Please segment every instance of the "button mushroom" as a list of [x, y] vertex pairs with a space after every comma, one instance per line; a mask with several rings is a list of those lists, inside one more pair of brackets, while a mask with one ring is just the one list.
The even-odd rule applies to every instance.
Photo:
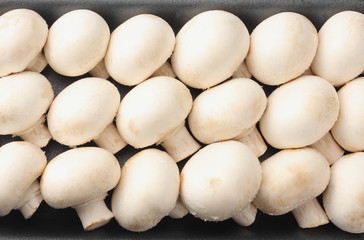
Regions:
[[[189, 126], [193, 135], [201, 142], [207, 144], [224, 140], [235, 139], [247, 144], [259, 157], [266, 151], [267, 147], [259, 133], [256, 129], [255, 125], [262, 115], [266, 107], [267, 99], [263, 90], [255, 81], [244, 78], [237, 78], [225, 82], [203, 92], [194, 100], [193, 107], [188, 118]], [[255, 136], [255, 138], [249, 136]]]
[[263, 212], [270, 215], [281, 215], [292, 211], [298, 223], [301, 228], [310, 228], [329, 223], [328, 222], [327, 216], [315, 198], [325, 190], [330, 178], [330, 167], [325, 157], [316, 150], [311, 148], [303, 148], [299, 149], [289, 149], [280, 151], [261, 163], [263, 177], [260, 189], [254, 201], [255, 206]]
[[48, 27], [46, 22], [39, 14], [32, 10], [26, 9], [14, 9], [0, 16], [0, 77], [6, 76], [12, 73], [20, 72], [26, 69], [29, 64], [40, 54], [47, 39], [48, 31]]
[[118, 223], [124, 228], [131, 231], [141, 232], [152, 228], [158, 224], [162, 218], [168, 215], [171, 210], [175, 207], [179, 191], [180, 180], [178, 167], [173, 159], [165, 152], [155, 149], [147, 149], [138, 153], [128, 160], [126, 162], [121, 171], [121, 177], [119, 183], [113, 192], [112, 201], [112, 210]]
[[42, 194], [46, 203], [54, 208], [59, 209], [70, 207], [75, 209], [81, 221], [83, 226], [86, 231], [92, 230], [107, 224], [113, 216], [112, 212], [108, 209], [104, 201], [108, 191], [114, 188], [118, 183], [120, 176], [120, 166], [116, 158], [109, 152], [101, 148], [95, 147], [83, 147], [69, 150], [59, 155], [50, 161], [45, 169], [41, 179], [40, 185]]
[[39, 183], [37, 179], [42, 173], [47, 163], [46, 157], [43, 151], [38, 147], [30, 143], [21, 141], [13, 142], [3, 145], [0, 149], [0, 216], [5, 216], [13, 209], [19, 209], [26, 220], [31, 217], [37, 209], [43, 199], [39, 189]]
[[175, 49], [171, 58], [173, 69], [180, 80], [190, 87], [204, 89], [211, 87], [220, 83], [230, 77], [243, 61], [249, 49], [249, 33], [243, 22], [237, 17], [229, 12], [217, 10], [203, 12], [194, 17], [184, 25], [177, 35]]
[[136, 86], [122, 99], [116, 119], [117, 128], [125, 141], [136, 148], [143, 148], [156, 143], [161, 144], [172, 157], [175, 161], [180, 161], [197, 151], [200, 147], [198, 143], [192, 138], [185, 126], [185, 119], [191, 110], [192, 104], [192, 97], [188, 89], [184, 84], [177, 80], [169, 77], [154, 77]]
[[43, 123], [45, 114], [53, 100], [53, 92], [52, 87], [48, 80], [41, 74], [33, 72], [23, 72], [0, 78], [0, 135], [11, 134], [16, 135], [21, 137], [25, 140], [31, 142], [40, 147], [45, 147], [51, 138], [51, 136], [48, 130]]
[[120, 101], [120, 95], [117, 88], [110, 82], [104, 79], [98, 78], [84, 78], [73, 83], [64, 89], [55, 99], [48, 113], [48, 127], [54, 139], [60, 143], [71, 147], [83, 144], [93, 140], [99, 146], [108, 150], [113, 153], [120, 151], [126, 144], [120, 136], [116, 128], [113, 123]]
[[104, 58], [108, 45], [110, 37], [110, 30], [105, 20], [98, 14], [92, 11], [83, 9], [79, 9], [67, 13], [60, 17], [50, 28], [47, 42], [44, 49], [46, 59], [53, 70], [60, 74], [67, 76], [80, 76], [90, 71]]
[[246, 59], [247, 66], [249, 70], [256, 79], [261, 82], [268, 85], [278, 85], [289, 81], [301, 75], [305, 70], [309, 68], [317, 50], [318, 42], [318, 37], [317, 32], [313, 24], [305, 16], [292, 12], [283, 12], [272, 16], [260, 23], [254, 30], [251, 35], [251, 43], [248, 55]]
[[317, 53], [311, 67], [314, 74], [327, 80], [335, 86], [341, 86], [346, 82], [355, 78], [363, 71], [364, 67], [364, 14], [352, 11], [345, 11], [336, 14], [326, 21], [326, 22], [319, 31], [319, 43]]
[[364, 168], [364, 152], [359, 152], [344, 156], [335, 163], [331, 168], [331, 178], [328, 186], [323, 195], [323, 201], [324, 207], [329, 218], [336, 226], [345, 231], [352, 233], [364, 233], [364, 220], [363, 216], [364, 212], [364, 174], [363, 176]]
[[147, 79], [159, 68], [164, 64], [171, 55], [175, 44], [175, 36], [173, 31], [169, 24], [161, 18], [150, 14], [141, 14], [131, 18], [114, 30], [111, 36], [109, 47], [105, 59], [105, 65], [112, 78], [124, 85], [136, 85]]
[[232, 217], [239, 223], [240, 213], [246, 209], [254, 198], [259, 189], [262, 177], [260, 164], [255, 154], [245, 145], [236, 141], [225, 141], [211, 144], [203, 148], [190, 158], [184, 167], [181, 173], [181, 183], [180, 192], [182, 201], [192, 215], [206, 221], [222, 221]]

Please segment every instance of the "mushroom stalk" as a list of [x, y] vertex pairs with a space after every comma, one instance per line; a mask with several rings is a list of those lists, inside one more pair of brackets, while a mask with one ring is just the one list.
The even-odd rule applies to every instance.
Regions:
[[169, 62], [165, 62], [164, 64], [153, 73], [151, 77], [162, 76], [167, 76], [169, 77], [176, 78], [176, 74], [175, 74], [173, 69], [170, 63]]
[[175, 208], [169, 213], [169, 217], [173, 218], [174, 219], [178, 219], [182, 218], [188, 214], [188, 211], [186, 207], [185, 207], [180, 199], [181, 198], [178, 198]]
[[194, 153], [199, 149], [200, 149], [200, 146], [189, 133], [184, 124], [183, 124], [166, 137], [161, 143], [163, 147], [172, 158], [177, 162], [178, 162], [186, 158]]
[[257, 210], [256, 206], [252, 203], [250, 203], [249, 206], [234, 215], [233, 215], [232, 219], [238, 224], [245, 227], [249, 226], [254, 222], [256, 218]]
[[118, 131], [112, 122], [100, 133], [100, 135], [96, 138], [92, 140], [96, 143], [96, 145], [107, 150], [113, 154], [117, 153], [118, 152], [126, 146], [127, 144], [121, 137]]
[[94, 77], [98, 77], [100, 78], [107, 79], [111, 76], [110, 75], [107, 70], [105, 64], [104, 59], [102, 59], [93, 69], [89, 71], [90, 75]]
[[105, 199], [104, 198], [93, 201], [87, 202], [81, 205], [74, 207], [82, 223], [83, 227], [85, 231], [89, 231], [97, 228], [102, 226], [106, 224], [112, 219], [114, 215], [113, 214], [107, 207], [103, 199]]
[[34, 144], [42, 148], [46, 146], [52, 137], [48, 129], [44, 124], [45, 117], [43, 116], [33, 127], [21, 133], [14, 135], [19, 135], [22, 139], [26, 141]]
[[43, 198], [40, 191], [40, 187], [39, 183], [36, 179], [25, 192], [23, 195], [23, 203], [19, 208], [20, 212], [21, 212], [25, 219], [29, 219], [35, 212], [38, 208], [40, 204], [43, 200]]
[[316, 198], [310, 200], [304, 204], [292, 210], [292, 212], [298, 224], [301, 228], [312, 228], [329, 223], [328, 217], [320, 205]]
[[263, 155], [267, 149], [267, 146], [264, 141], [256, 126], [253, 126], [253, 127], [249, 134], [247, 135], [237, 137], [237, 140], [245, 144], [259, 157]]
[[249, 71], [245, 62], [244, 60], [239, 66], [237, 70], [233, 73], [232, 77], [233, 79], [236, 78], [249, 78], [249, 80], [252, 76], [252, 75]]
[[26, 71], [38, 72], [39, 73], [43, 71], [44, 69], [48, 64], [46, 59], [43, 53], [41, 51], [30, 63], [26, 69]]
[[326, 158], [330, 165], [331, 165], [337, 161], [337, 160], [343, 156], [344, 152], [344, 151], [336, 141], [335, 141], [330, 132], [328, 132], [325, 136], [315, 143], [311, 145], [311, 147], [317, 150]]

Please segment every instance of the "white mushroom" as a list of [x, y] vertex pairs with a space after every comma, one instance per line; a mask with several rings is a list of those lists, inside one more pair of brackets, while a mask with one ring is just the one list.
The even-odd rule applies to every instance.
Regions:
[[330, 178], [330, 167], [325, 157], [316, 150], [311, 148], [303, 148], [299, 149], [289, 149], [280, 151], [261, 163], [263, 176], [260, 189], [254, 201], [257, 208], [263, 212], [270, 215], [281, 215], [292, 211], [300, 227], [305, 228], [310, 228], [319, 226], [328, 223], [327, 216], [315, 198], [325, 190]]
[[250, 207], [250, 203], [254, 198], [259, 189], [262, 177], [260, 164], [255, 154], [245, 145], [236, 141], [225, 141], [211, 144], [203, 148], [199, 151], [187, 162], [182, 171], [181, 176], [181, 183], [180, 192], [182, 201], [192, 215], [206, 221], [222, 221], [232, 217], [238, 222], [240, 217], [242, 217], [241, 212]]
[[[246, 78], [237, 78], [225, 82], [219, 85], [204, 91], [194, 100], [193, 107], [188, 118], [189, 126], [193, 135], [201, 142], [207, 144], [224, 140], [235, 139], [247, 144], [259, 157], [266, 151], [267, 147], [259, 133], [254, 127], [262, 115], [266, 107], [267, 99], [262, 87], [254, 81]], [[247, 137], [252, 134], [257, 134], [259, 140]]]
[[249, 33], [243, 22], [237, 17], [229, 12], [218, 10], [214, 10], [201, 13], [195, 16], [184, 25], [177, 35], [175, 49], [171, 58], [174, 71], [180, 80], [190, 87], [205, 89], [218, 84], [230, 77], [243, 61], [249, 49]]
[[305, 70], [309, 68], [317, 50], [318, 42], [318, 37], [317, 32], [313, 24], [305, 16], [291, 12], [283, 12], [272, 16], [260, 23], [254, 30], [251, 35], [251, 45], [246, 60], [247, 65], [249, 70], [256, 79], [261, 82], [268, 85], [278, 85], [289, 81], [301, 75]]
[[32, 10], [26, 9], [14, 9], [0, 16], [0, 71], [0, 77], [25, 70], [29, 64], [34, 60], [41, 51], [47, 39], [48, 31], [48, 27], [46, 22], [39, 14]]
[[149, 14], [141, 14], [131, 18], [114, 30], [111, 36], [109, 47], [105, 59], [105, 65], [112, 78], [121, 84], [130, 86], [138, 84], [150, 77], [154, 72], [164, 64], [171, 55], [175, 44], [175, 36], [173, 30], [166, 21], [159, 17]]
[[39, 73], [43, 71], [48, 64], [43, 53], [39, 53], [30, 63], [25, 70], [26, 71], [38, 72]]
[[319, 43], [317, 53], [311, 65], [312, 71], [317, 75], [327, 80], [335, 86], [340, 86], [358, 76], [364, 70], [364, 14], [352, 11], [345, 11], [336, 14], [326, 21], [326, 22], [319, 31]]
[[331, 178], [328, 186], [323, 195], [323, 204], [329, 218], [336, 226], [345, 231], [352, 233], [364, 233], [364, 174], [363, 176], [364, 168], [364, 152], [359, 152], [347, 155], [346, 155], [337, 161], [331, 168]]
[[118, 183], [120, 176], [120, 166], [116, 158], [109, 152], [101, 148], [93, 147], [83, 147], [66, 151], [53, 159], [49, 162], [43, 173], [40, 184], [42, 194], [46, 203], [54, 208], [59, 209], [70, 207], [75, 209], [81, 221], [83, 226], [86, 231], [100, 227], [108, 223], [113, 216], [112, 212], [108, 209], [104, 201], [108, 191], [114, 188]]
[[169, 77], [154, 77], [136, 86], [122, 99], [116, 119], [117, 128], [125, 141], [136, 148], [143, 148], [155, 144], [161, 144], [172, 157], [175, 161], [180, 161], [197, 151], [200, 147], [198, 143], [194, 140], [185, 127], [185, 119], [191, 110], [192, 104], [192, 97], [189, 90], [184, 84], [177, 80]]
[[27, 142], [20, 141], [16, 142], [12, 142], [4, 145], [0, 148], [0, 216], [5, 216], [13, 209], [19, 209], [26, 220], [31, 217], [37, 209], [43, 199], [39, 189], [39, 183], [37, 179], [42, 173], [47, 163], [46, 157], [43, 151], [39, 147]]
[[113, 153], [120, 151], [126, 144], [120, 136], [113, 122], [120, 103], [120, 95], [117, 88], [110, 82], [104, 79], [98, 78], [84, 78], [73, 83], [64, 89], [55, 99], [49, 110], [48, 117], [48, 127], [54, 139], [60, 143], [71, 147], [83, 144], [93, 140], [99, 146], [108, 150]]
[[21, 137], [25, 140], [31, 142], [40, 147], [45, 147], [51, 138], [51, 136], [48, 130], [44, 125], [44, 115], [52, 102], [54, 96], [51, 84], [43, 75], [33, 72], [23, 72], [0, 78], [0, 135], [11, 134], [16, 135]]
[[60, 17], [50, 28], [47, 42], [44, 48], [45, 56], [50, 66], [58, 73], [67, 76], [79, 76], [88, 72], [92, 69], [104, 58], [108, 45], [110, 37], [110, 30], [105, 20], [99, 15], [91, 10], [79, 9], [67, 13]]
[[150, 229], [157, 225], [163, 217], [167, 216], [171, 210], [175, 207], [179, 191], [180, 180], [178, 167], [173, 159], [165, 152], [155, 149], [147, 149], [138, 153], [128, 160], [126, 162], [121, 171], [121, 177], [119, 183], [113, 192], [112, 201], [112, 210], [118, 223], [124, 228], [131, 231], [140, 232]]

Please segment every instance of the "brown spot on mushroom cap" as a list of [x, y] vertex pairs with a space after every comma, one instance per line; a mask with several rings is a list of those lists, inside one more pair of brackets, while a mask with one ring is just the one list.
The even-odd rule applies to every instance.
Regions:
[[222, 181], [220, 178], [211, 178], [209, 181], [209, 186], [211, 189], [215, 189], [219, 187], [219, 186]]

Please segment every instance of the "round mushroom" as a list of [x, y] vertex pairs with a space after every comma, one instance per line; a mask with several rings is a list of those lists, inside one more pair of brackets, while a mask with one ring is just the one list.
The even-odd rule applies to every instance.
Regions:
[[26, 9], [16, 9], [7, 12], [0, 16], [0, 71], [0, 77], [6, 76], [12, 73], [20, 72], [26, 69], [31, 62], [41, 53], [43, 47], [46, 42], [48, 33], [48, 27], [46, 22], [39, 14], [32, 10]]
[[346, 155], [337, 161], [331, 168], [331, 178], [328, 186], [323, 195], [323, 205], [328, 216], [334, 225], [345, 231], [352, 233], [364, 233], [364, 220], [363, 216], [364, 212], [364, 178], [363, 174], [364, 168], [364, 153], [362, 152], [355, 153]]
[[305, 16], [292, 12], [283, 12], [274, 15], [266, 19], [255, 28], [251, 35], [251, 42], [249, 52], [246, 58], [247, 67], [252, 75], [259, 81], [268, 85], [278, 85], [289, 81], [299, 76], [309, 68], [315, 56], [318, 44], [318, 37], [317, 32], [313, 24]]
[[336, 14], [326, 21], [319, 31], [319, 43], [316, 55], [312, 63], [311, 68], [315, 75], [322, 77], [331, 83], [335, 86], [340, 86], [358, 76], [364, 70], [364, 14], [352, 11], [344, 11]]
[[150, 77], [154, 72], [164, 64], [171, 55], [175, 44], [175, 36], [173, 30], [168, 23], [161, 18], [150, 14], [143, 14], [132, 17], [113, 31], [105, 58], [105, 63], [107, 70], [113, 79], [122, 84], [130, 86], [138, 84]]
[[46, 59], [53, 70], [60, 74], [67, 76], [80, 76], [90, 71], [104, 58], [108, 45], [110, 37], [110, 30], [105, 20], [99, 15], [91, 10], [79, 9], [67, 13], [60, 17], [50, 28], [47, 42], [44, 49]]
[[64, 89], [55, 99], [49, 110], [48, 117], [48, 127], [54, 139], [60, 143], [71, 147], [83, 144], [93, 140], [97, 145], [106, 149], [113, 153], [120, 151], [126, 144], [120, 136], [113, 122], [120, 103], [120, 94], [117, 88], [110, 82], [104, 79], [98, 78], [84, 78], [73, 83]]
[[192, 107], [192, 97], [187, 87], [179, 81], [173, 78], [161, 76], [152, 78], [138, 85], [128, 92], [122, 100], [117, 114], [116, 121], [117, 127], [121, 135], [126, 142], [136, 148], [143, 148], [155, 144], [161, 144], [173, 159], [179, 161], [187, 157], [197, 151], [200, 147], [198, 143], [194, 140], [185, 127], [185, 119], [189, 113]]
[[117, 159], [109, 152], [101, 148], [95, 147], [83, 147], [69, 150], [59, 155], [50, 161], [45, 169], [41, 179], [41, 192], [46, 203], [54, 208], [59, 209], [71, 207], [75, 209], [81, 221], [85, 231], [92, 230], [107, 224], [113, 216], [113, 213], [109, 210], [104, 202], [107, 192], [116, 186], [120, 177], [120, 166]]
[[[243, 78], [237, 78], [225, 82], [219, 85], [204, 91], [194, 100], [193, 107], [189, 115], [188, 120], [189, 126], [193, 135], [201, 142], [205, 144], [226, 140], [233, 139], [239, 140], [246, 144], [260, 157], [266, 151], [267, 147], [257, 130], [255, 130], [255, 125], [262, 115], [266, 107], [267, 102], [267, 98], [261, 86], [251, 79]], [[248, 135], [257, 133], [260, 138], [246, 140]]]
[[119, 182], [113, 193], [111, 205], [115, 218], [122, 227], [130, 231], [141, 232], [152, 228], [158, 224], [162, 218], [168, 215], [175, 206], [178, 198], [180, 181], [178, 167], [174, 160], [166, 153], [157, 149], [147, 149], [138, 153], [128, 160], [126, 162], [121, 171], [121, 177]]
[[25, 219], [30, 218], [38, 208], [43, 199], [42, 195], [40, 193], [39, 183], [37, 179], [42, 173], [47, 163], [46, 157], [43, 151], [38, 147], [30, 143], [22, 141], [18, 141], [5, 144], [0, 149], [0, 216], [5, 216], [13, 209], [19, 209]]
[[176, 46], [171, 58], [173, 69], [180, 80], [190, 87], [204, 89], [214, 86], [229, 78], [244, 60], [249, 48], [249, 33], [243, 22], [237, 17], [229, 12], [217, 10], [203, 12], [197, 15], [187, 22], [178, 33], [176, 39]]
[[191, 214], [205, 221], [222, 221], [232, 217], [236, 220], [240, 216], [240, 212], [246, 209], [254, 198], [259, 189], [262, 177], [260, 164], [256, 156], [253, 151], [241, 142], [233, 141], [225, 141], [211, 144], [203, 148], [190, 158], [184, 167], [181, 173], [181, 181], [180, 192], [182, 201]]
[[271, 215], [280, 215], [285, 214], [293, 210], [293, 213], [298, 223], [301, 228], [307, 228], [316, 227], [320, 225], [327, 224], [328, 220], [326, 215], [316, 199], [325, 189], [329, 182], [330, 176], [330, 167], [325, 157], [316, 150], [312, 148], [303, 148], [299, 149], [289, 149], [280, 151], [262, 162], [262, 181], [260, 189], [254, 200], [255, 206], [264, 213]]

